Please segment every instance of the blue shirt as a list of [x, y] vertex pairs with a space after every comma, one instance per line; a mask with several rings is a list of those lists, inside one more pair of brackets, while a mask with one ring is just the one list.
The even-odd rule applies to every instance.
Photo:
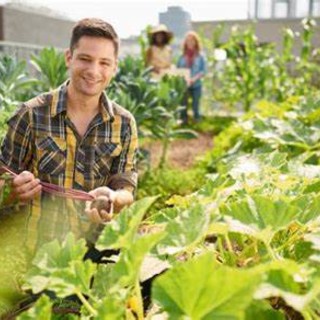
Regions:
[[[191, 77], [193, 77], [198, 74], [205, 74], [206, 70], [206, 64], [204, 56], [200, 54], [195, 57], [195, 58], [191, 66], [192, 67], [188, 67], [186, 59], [184, 55], [180, 56], [177, 63], [177, 67], [179, 68], [189, 68], [191, 73]], [[198, 79], [197, 81], [192, 84], [190, 88], [194, 88], [199, 87], [203, 84], [202, 83], [201, 79]]]

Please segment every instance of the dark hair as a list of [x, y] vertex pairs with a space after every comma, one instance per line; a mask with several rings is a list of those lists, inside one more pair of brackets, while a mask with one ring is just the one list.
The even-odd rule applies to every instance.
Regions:
[[113, 27], [108, 23], [103, 20], [95, 18], [86, 18], [77, 22], [72, 31], [72, 36], [70, 42], [70, 51], [72, 52], [78, 43], [81, 37], [85, 36], [96, 37], [100, 37], [108, 39], [112, 41], [114, 45], [115, 53], [116, 57], [118, 55], [119, 47], [119, 43], [120, 41], [118, 36]]
[[169, 34], [165, 32], [161, 31], [159, 32], [158, 32], [151, 34], [149, 39], [150, 45], [158, 45], [159, 43], [157, 43], [156, 38], [158, 33], [162, 33], [163, 35], [163, 39], [161, 43], [160, 44], [160, 46], [164, 46], [168, 44], [170, 42], [171, 38]]

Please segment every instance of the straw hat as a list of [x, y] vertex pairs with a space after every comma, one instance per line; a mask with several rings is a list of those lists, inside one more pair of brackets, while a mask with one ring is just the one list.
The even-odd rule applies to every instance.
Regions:
[[153, 27], [149, 33], [150, 36], [153, 36], [154, 34], [162, 32], [166, 34], [168, 38], [169, 41], [173, 36], [173, 33], [170, 31], [168, 29], [165, 24], [161, 24], [157, 26]]

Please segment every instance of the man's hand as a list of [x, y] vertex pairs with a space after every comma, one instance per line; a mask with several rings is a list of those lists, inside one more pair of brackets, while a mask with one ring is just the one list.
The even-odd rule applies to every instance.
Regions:
[[27, 171], [23, 171], [23, 172], [16, 176], [13, 180], [12, 184], [13, 192], [18, 199], [23, 202], [27, 202], [34, 199], [36, 197], [41, 193], [42, 188], [40, 184], [40, 180], [35, 178], [33, 174], [31, 172]]
[[112, 220], [113, 216], [113, 209], [114, 203], [116, 199], [116, 192], [111, 189], [107, 187], [99, 187], [89, 192], [89, 194], [93, 195], [95, 199], [92, 201], [87, 201], [86, 204], [85, 212], [91, 221], [98, 224], [101, 223], [106, 223]]

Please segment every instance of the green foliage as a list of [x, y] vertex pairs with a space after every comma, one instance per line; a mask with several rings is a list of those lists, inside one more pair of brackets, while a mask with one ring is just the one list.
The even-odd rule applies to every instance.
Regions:
[[186, 139], [195, 137], [196, 133], [192, 130], [180, 128], [177, 124], [180, 114], [180, 105], [187, 86], [181, 77], [165, 76], [159, 81], [154, 81], [150, 76], [150, 69], [145, 69], [143, 59], [127, 56], [121, 61], [119, 70], [111, 86], [108, 90], [109, 97], [130, 111], [135, 117], [140, 137], [148, 137], [161, 140], [162, 144], [162, 154], [159, 166], [165, 166], [169, 144], [175, 139], [182, 138]]
[[285, 318], [284, 314], [280, 313], [279, 311], [273, 310], [271, 306], [266, 302], [262, 301], [254, 301], [246, 310], [245, 320], [257, 320], [255, 319], [263, 320], [285, 320]]
[[146, 171], [139, 178], [138, 198], [142, 198], [148, 196], [153, 196], [158, 195], [160, 197], [154, 207], [156, 209], [162, 208], [165, 206], [165, 202], [173, 195], [179, 195], [183, 196], [191, 193], [201, 187], [205, 180], [202, 169], [192, 169], [186, 170], [164, 167]]
[[275, 104], [263, 101], [258, 104], [255, 110], [241, 117], [217, 136], [214, 141], [215, 148], [207, 157], [203, 163], [211, 171], [216, 171], [222, 159], [232, 158], [233, 155], [241, 152], [250, 153], [260, 150], [268, 151], [277, 150], [287, 153], [290, 158], [296, 157], [303, 154], [305, 161], [310, 164], [319, 164], [316, 155], [319, 150], [320, 145], [319, 126], [319, 94], [302, 98], [292, 98], [280, 104]]
[[145, 198], [135, 203], [129, 208], [119, 215], [106, 226], [103, 233], [100, 237], [97, 243], [97, 248], [104, 249], [104, 248], [113, 249], [117, 249], [128, 248], [132, 243], [136, 235], [139, 226], [144, 216], [150, 207], [156, 199], [156, 197], [148, 197], [150, 198]]
[[89, 294], [90, 288], [90, 281], [96, 268], [90, 260], [83, 261], [84, 255], [87, 249], [84, 240], [76, 242], [71, 233], [61, 245], [57, 240], [44, 245], [41, 248], [37, 253], [33, 261], [33, 267], [29, 272], [27, 276], [28, 280], [25, 287], [32, 290], [34, 293], [38, 293], [46, 289], [55, 291], [59, 297], [63, 297], [74, 294]]
[[27, 91], [32, 89], [36, 83], [36, 80], [29, 78], [26, 72], [26, 61], [18, 61], [14, 58], [6, 55], [2, 55], [0, 61], [0, 97], [1, 111], [6, 111], [6, 109], [13, 105], [16, 105], [16, 101], [22, 101], [28, 97], [32, 96], [33, 91], [29, 92]]
[[33, 94], [35, 85], [38, 81], [29, 77], [26, 71], [26, 61], [18, 61], [14, 58], [3, 54], [0, 58], [0, 143], [6, 131], [7, 127], [6, 123], [9, 118], [17, 107], [20, 102], [30, 98]]
[[[194, 204], [187, 209], [180, 210], [175, 218], [168, 220], [165, 230], [167, 235], [158, 243], [157, 248], [159, 254], [164, 255], [168, 254], [170, 255], [174, 255], [178, 253], [187, 252], [185, 253], [191, 252], [192, 253], [194, 249], [199, 243], [203, 241], [204, 236], [207, 232], [209, 224], [209, 216], [204, 212], [204, 208], [199, 204]], [[174, 237], [171, 235], [177, 235]]]
[[246, 308], [250, 305], [254, 291], [257, 287], [261, 276], [257, 273], [248, 270], [246, 271], [231, 269], [218, 265], [214, 258], [212, 253], [208, 253], [175, 267], [157, 279], [154, 286], [152, 295], [156, 301], [170, 315], [170, 319], [183, 319], [187, 317], [191, 319], [244, 319], [244, 313]]
[[[2, 203], [0, 211], [0, 232], [1, 236], [0, 241], [0, 263], [1, 267], [0, 272], [0, 318], [6, 314], [11, 314], [15, 309], [18, 303], [25, 298], [25, 294], [21, 288], [24, 281], [24, 277], [27, 267], [29, 261], [27, 253], [23, 243], [25, 231], [26, 213], [23, 209], [16, 210], [6, 202], [6, 206]], [[1, 190], [2, 192], [5, 188], [5, 193], [10, 189], [6, 187]]]
[[[246, 112], [253, 107], [256, 102], [262, 99], [280, 102], [284, 101], [293, 95], [304, 95], [311, 91], [318, 89], [316, 79], [318, 78], [320, 69], [314, 56], [316, 53], [312, 51], [312, 40], [315, 33], [315, 21], [306, 19], [302, 21], [302, 30], [301, 35], [296, 34], [291, 30], [287, 28], [283, 30], [282, 52], [279, 53], [273, 44], [261, 44], [255, 34], [254, 25], [242, 31], [238, 26], [234, 26], [228, 39], [223, 45], [220, 40], [224, 30], [223, 26], [219, 27], [213, 34], [211, 41], [206, 38], [205, 46], [210, 52], [218, 48], [226, 50], [227, 58], [223, 66], [217, 67], [218, 63], [214, 55], [209, 58], [209, 65], [213, 67], [215, 71], [212, 76], [212, 81], [206, 83], [211, 89], [214, 101], [222, 102], [225, 106], [236, 108], [242, 107]], [[300, 56], [295, 56], [293, 52], [293, 44], [298, 41], [302, 42]]]
[[44, 295], [38, 299], [36, 303], [33, 307], [17, 317], [18, 320], [30, 320], [34, 319], [45, 320], [50, 320], [52, 319], [52, 315], [51, 311], [52, 305], [49, 298], [45, 295]]
[[[302, 34], [304, 41], [299, 62], [291, 53], [295, 35], [289, 30], [285, 30], [283, 56], [276, 55], [273, 46], [260, 47], [251, 30], [241, 33], [235, 32], [226, 46], [229, 56], [223, 78], [219, 78], [224, 87], [223, 92], [226, 103], [243, 105], [253, 110], [237, 119], [229, 118], [211, 119], [193, 127], [205, 131], [221, 132], [214, 142], [215, 148], [202, 167], [217, 173], [205, 176], [204, 169], [183, 170], [164, 168], [145, 172], [140, 181], [138, 198], [143, 198], [124, 210], [104, 227], [96, 244], [99, 250], [120, 249], [120, 253], [107, 258], [111, 263], [98, 266], [83, 258], [87, 250], [84, 240], [76, 241], [71, 234], [61, 243], [54, 241], [43, 246], [37, 253], [26, 276], [22, 276], [27, 266], [23, 250], [17, 250], [16, 243], [20, 244], [21, 227], [25, 221], [21, 215], [6, 215], [2, 222], [2, 242], [3, 253], [0, 266], [20, 273], [10, 278], [5, 271], [1, 273], [0, 281], [9, 284], [0, 291], [0, 306], [3, 312], [13, 307], [21, 297], [21, 284], [36, 294], [48, 290], [60, 298], [75, 294], [81, 302], [81, 319], [142, 319], [151, 310], [143, 308], [143, 298], [140, 283], [144, 269], [152, 260], [163, 266], [150, 274], [156, 275], [171, 267], [153, 282], [151, 299], [158, 309], [155, 315], [165, 315], [169, 319], [280, 319], [291, 318], [318, 319], [320, 312], [320, 263], [319, 219], [320, 203], [319, 134], [320, 118], [318, 94], [314, 94], [310, 86], [313, 65], [310, 61], [313, 25], [306, 21]], [[173, 138], [192, 136], [193, 132], [181, 130], [177, 125], [181, 95], [186, 87], [181, 79], [164, 77], [160, 82], [152, 82], [142, 60], [129, 57], [120, 63], [120, 69], [116, 79], [109, 91], [110, 97], [134, 113], [141, 135], [163, 140], [164, 151]], [[56, 318], [52, 309], [56, 304], [42, 295], [34, 306], [20, 315], [21, 319], [47, 319]], [[17, 101], [11, 92], [4, 109], [11, 113]], [[219, 46], [220, 28], [212, 39], [215, 46]], [[11, 232], [10, 219], [20, 226]], [[5, 259], [14, 251], [17, 261]], [[50, 70], [60, 70], [59, 64], [52, 63]], [[293, 78], [288, 69], [292, 65], [297, 78]], [[268, 98], [269, 102], [255, 103], [259, 98]], [[293, 93], [306, 96], [286, 98]], [[160, 197], [144, 198], [147, 194]], [[45, 54], [56, 57], [50, 50]]]
[[191, 129], [197, 132], [201, 132], [207, 134], [214, 135], [218, 135], [221, 131], [225, 130], [225, 129], [237, 119], [233, 116], [220, 116], [216, 115], [218, 116], [206, 116], [201, 119], [201, 121], [193, 123], [189, 125]]
[[31, 63], [39, 73], [40, 80], [39, 81], [39, 92], [45, 92], [54, 89], [63, 83], [67, 78], [67, 68], [65, 64], [65, 60], [63, 52], [60, 52], [56, 49], [52, 47], [42, 49], [38, 55], [32, 55]]

